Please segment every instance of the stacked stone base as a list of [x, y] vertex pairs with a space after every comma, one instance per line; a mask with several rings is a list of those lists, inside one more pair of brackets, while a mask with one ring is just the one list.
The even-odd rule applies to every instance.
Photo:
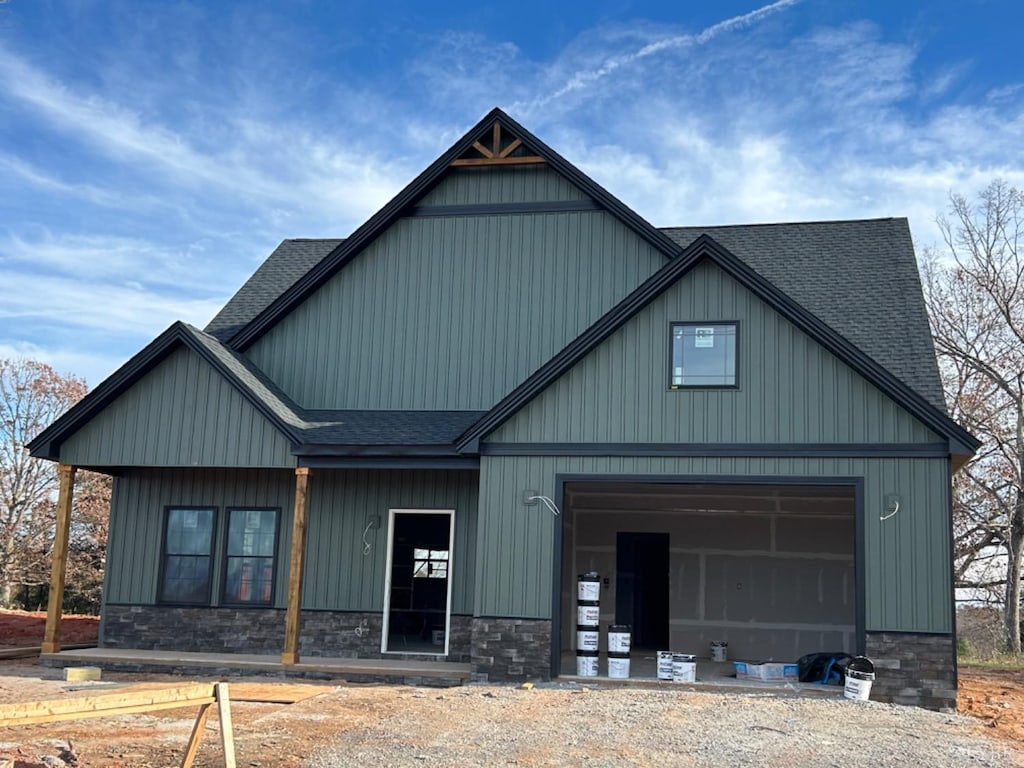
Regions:
[[954, 635], [948, 634], [929, 634], [882, 632], [869, 632], [866, 636], [866, 656], [874, 662], [876, 676], [871, 691], [871, 700], [918, 706], [935, 710], [955, 709], [957, 704], [956, 648]]
[[[101, 645], [108, 648], [213, 653], [231, 653], [275, 655], [282, 651], [285, 625], [285, 610], [271, 609], [107, 605], [104, 611]], [[299, 657], [381, 658], [382, 614], [364, 612], [302, 611]], [[449, 653], [445, 658], [451, 662], [469, 663], [471, 656], [470, 650], [472, 621], [468, 616], [452, 616], [449, 629]], [[396, 658], [436, 660], [436, 655], [401, 654]]]
[[474, 679], [478, 681], [497, 682], [551, 679], [551, 620], [491, 618], [472, 618], [472, 662], [474, 669]]

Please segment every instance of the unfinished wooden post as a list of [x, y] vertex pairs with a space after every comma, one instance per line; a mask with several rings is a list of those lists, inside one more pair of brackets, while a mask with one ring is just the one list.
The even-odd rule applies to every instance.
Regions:
[[311, 471], [308, 467], [297, 467], [296, 472], [296, 483], [290, 561], [288, 597], [284, 647], [281, 657], [282, 664], [289, 665], [299, 663], [299, 651], [300, 617], [302, 598], [302, 587], [306, 541], [308, 498], [308, 484]]
[[56, 525], [52, 556], [51, 578], [49, 588], [47, 616], [43, 641], [41, 647], [41, 653], [56, 653], [60, 651], [60, 625], [64, 595], [74, 481], [76, 467], [63, 464], [58, 464], [59, 488], [56, 515]]

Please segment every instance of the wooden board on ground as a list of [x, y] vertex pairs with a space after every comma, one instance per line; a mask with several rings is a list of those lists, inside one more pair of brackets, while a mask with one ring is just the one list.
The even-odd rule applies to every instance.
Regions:
[[236, 702], [240, 701], [289, 704], [306, 700], [319, 695], [328, 691], [330, 687], [308, 684], [270, 683], [250, 683], [234, 682], [230, 687], [232, 701]]

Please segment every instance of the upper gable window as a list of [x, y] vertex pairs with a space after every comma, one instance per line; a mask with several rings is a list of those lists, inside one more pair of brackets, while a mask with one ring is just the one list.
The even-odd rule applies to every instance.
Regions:
[[737, 323], [715, 323], [677, 322], [670, 325], [670, 389], [701, 388], [725, 388], [737, 386]]

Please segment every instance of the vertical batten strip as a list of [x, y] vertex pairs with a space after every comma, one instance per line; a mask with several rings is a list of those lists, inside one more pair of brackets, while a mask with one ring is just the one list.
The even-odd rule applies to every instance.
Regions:
[[57, 653], [60, 649], [60, 625], [65, 584], [71, 514], [76, 467], [63, 464], [58, 465], [59, 485], [55, 537], [52, 555], [52, 564], [44, 638], [41, 648], [41, 653]]

